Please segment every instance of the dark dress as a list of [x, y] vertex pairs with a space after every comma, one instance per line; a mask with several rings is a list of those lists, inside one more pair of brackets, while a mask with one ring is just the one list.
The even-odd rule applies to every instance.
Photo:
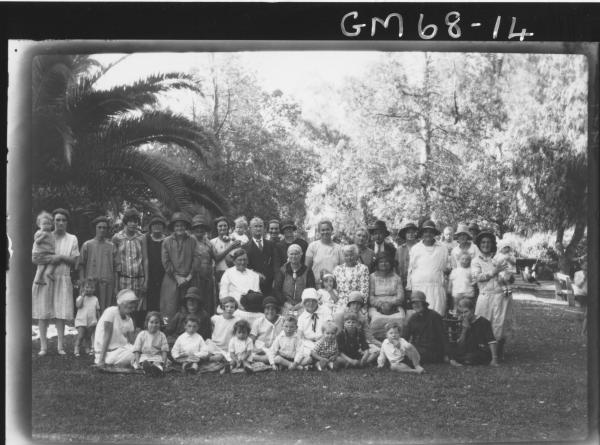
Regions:
[[407, 321], [403, 333], [402, 337], [413, 345], [418, 351], [421, 357], [421, 363], [436, 363], [443, 362], [445, 355], [448, 355], [449, 347], [449, 342], [445, 331], [442, 316], [435, 311], [427, 308], [422, 312], [412, 314]]
[[161, 260], [162, 238], [159, 242], [154, 240], [149, 233], [146, 234], [147, 240], [148, 266], [148, 271], [149, 275], [147, 285], [147, 311], [160, 311], [160, 291], [164, 273], [164, 269]]
[[305, 258], [306, 252], [308, 248], [308, 243], [304, 240], [300, 238], [296, 238], [292, 243], [288, 243], [284, 240], [278, 242], [276, 245], [278, 252], [278, 267], [280, 267], [287, 262], [287, 250], [292, 244], [296, 244], [302, 248], [302, 254], [301, 263], [305, 265]]
[[338, 351], [355, 360], [361, 360], [363, 352], [369, 349], [364, 330], [359, 328], [355, 330], [353, 334], [350, 334], [345, 328], [337, 335]]
[[465, 333], [464, 338], [460, 338], [452, 355], [455, 360], [463, 364], [470, 365], [485, 365], [489, 364], [492, 358], [491, 352], [489, 344], [496, 341], [493, 332], [490, 321], [483, 317], [478, 317], [471, 324]]

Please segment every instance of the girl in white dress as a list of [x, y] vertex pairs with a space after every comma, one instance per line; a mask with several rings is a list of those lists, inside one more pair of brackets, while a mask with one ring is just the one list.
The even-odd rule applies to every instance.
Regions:
[[96, 280], [92, 278], [87, 278], [82, 282], [83, 293], [76, 300], [77, 313], [75, 319], [75, 326], [78, 332], [74, 348], [74, 356], [80, 357], [80, 347], [82, 342], [87, 343], [85, 347], [86, 354], [90, 355], [94, 355], [93, 347], [95, 330], [100, 314], [100, 307], [98, 299], [95, 295], [96, 287]]

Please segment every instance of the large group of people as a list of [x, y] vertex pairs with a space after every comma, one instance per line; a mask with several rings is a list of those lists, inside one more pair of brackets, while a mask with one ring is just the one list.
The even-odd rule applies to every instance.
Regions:
[[[233, 228], [227, 218], [219, 217], [211, 223], [206, 216], [175, 212], [168, 222], [159, 215], [150, 217], [147, 233], [141, 233], [141, 214], [133, 208], [124, 211], [121, 230], [110, 237], [110, 220], [102, 215], [91, 222], [96, 235], [79, 247], [77, 238], [67, 232], [70, 212], [61, 208], [39, 214], [32, 258], [37, 270], [32, 289], [32, 315], [39, 323], [41, 357], [48, 353], [47, 326], [54, 319], [58, 333], [58, 354], [65, 355], [64, 324], [74, 319], [78, 332], [74, 353], [94, 355], [97, 366], [113, 365], [140, 368], [150, 375], [161, 375], [166, 365], [179, 364], [185, 372], [253, 372], [271, 369], [336, 369], [344, 367], [384, 366], [399, 372], [422, 373], [424, 364], [447, 362], [456, 366], [486, 364], [497, 365], [503, 358], [505, 342], [513, 326], [511, 279], [514, 258], [507, 243], [497, 253], [497, 239], [492, 231], [464, 224], [439, 230], [433, 221], [406, 224], [399, 230], [400, 243], [394, 243], [384, 221], [357, 230], [352, 244], [341, 245], [333, 240], [334, 228], [329, 220], [318, 222], [318, 239], [309, 243], [297, 235], [297, 225], [292, 221], [271, 220], [236, 218]], [[79, 292], [75, 301], [71, 270], [79, 271]]]

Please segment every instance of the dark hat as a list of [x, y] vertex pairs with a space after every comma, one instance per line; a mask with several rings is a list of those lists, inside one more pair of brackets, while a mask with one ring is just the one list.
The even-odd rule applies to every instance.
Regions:
[[422, 235], [422, 234], [425, 229], [429, 229], [433, 231], [434, 231], [435, 235], [439, 235], [441, 233], [440, 232], [436, 227], [434, 222], [430, 220], [424, 221], [420, 229], [419, 234]]
[[204, 299], [202, 295], [201, 294], [199, 289], [195, 287], [190, 287], [187, 291], [183, 299], [185, 301], [184, 302], [189, 299], [191, 299], [196, 300], [199, 304], [203, 304], [204, 303]]
[[148, 225], [149, 227], [155, 224], [162, 224], [165, 228], [167, 225], [167, 223], [165, 219], [160, 215], [153, 215], [150, 220], [149, 224]]
[[274, 306], [279, 309], [280, 305], [277, 299], [273, 297], [269, 296], [269, 297], [264, 298], [262, 305], [264, 309], [265, 308], [270, 305]]
[[399, 230], [398, 235], [401, 238], [405, 238], [406, 234], [407, 231], [412, 229], [418, 232], [418, 228], [417, 225], [411, 222], [409, 222], [406, 224]]
[[193, 217], [191, 221], [191, 228], [194, 228], [199, 226], [203, 226], [208, 230], [210, 230], [210, 225], [208, 221], [205, 217], [204, 215], [198, 214]]
[[457, 227], [456, 233], [454, 235], [454, 239], [457, 239], [459, 235], [466, 235], [471, 241], [472, 237], [472, 236], [467, 225], [463, 223], [459, 223]]
[[98, 223], [103, 222], [110, 225], [109, 220], [106, 216], [97, 216], [91, 223], [91, 225], [95, 227]]
[[285, 220], [280, 223], [280, 232], [283, 233], [283, 231], [287, 228], [292, 228], [293, 230], [297, 230], [297, 227], [292, 220]]
[[55, 216], [57, 215], [55, 214], [61, 214], [63, 215], [69, 220], [71, 216], [69, 211], [63, 208], [58, 208], [54, 210], [53, 209], [52, 215]]
[[369, 226], [369, 233], [373, 233], [374, 231], [379, 230], [383, 231], [385, 234], [385, 236], [389, 236], [390, 232], [388, 230], [385, 222], [381, 220], [377, 220], [370, 228]]
[[425, 294], [421, 291], [417, 290], [411, 292], [410, 298], [411, 302], [415, 302], [418, 301], [428, 305]]
[[485, 228], [480, 231], [476, 237], [476, 244], [480, 245], [479, 244], [483, 238], [487, 237], [492, 239], [495, 243], [496, 238], [494, 233], [492, 229], [486, 228]]
[[172, 216], [170, 222], [168, 226], [170, 230], [173, 230], [173, 225], [174, 227], [175, 222], [184, 222], [189, 230], [190, 226], [191, 228], [191, 223], [190, 219], [185, 213], [181, 212], [175, 212]]
[[141, 220], [141, 216], [137, 209], [133, 208], [129, 208], [124, 211], [122, 221], [125, 225], [130, 219], [137, 219], [138, 221]]
[[478, 232], [480, 231], [480, 229], [478, 225], [475, 221], [473, 221], [469, 224], [468, 229], [471, 230]]
[[242, 295], [240, 301], [245, 310], [249, 312], [263, 312], [263, 303], [265, 298], [263, 294], [260, 292], [249, 290], [246, 294]]

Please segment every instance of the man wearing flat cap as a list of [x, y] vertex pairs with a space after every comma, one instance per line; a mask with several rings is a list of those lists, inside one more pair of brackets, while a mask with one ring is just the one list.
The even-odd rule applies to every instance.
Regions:
[[292, 220], [283, 220], [280, 225], [280, 229], [283, 239], [276, 244], [276, 246], [278, 253], [278, 268], [287, 262], [287, 255], [288, 249], [292, 244], [296, 244], [301, 247], [302, 251], [301, 263], [305, 265], [305, 255], [309, 244], [304, 240], [296, 236], [297, 227]]

